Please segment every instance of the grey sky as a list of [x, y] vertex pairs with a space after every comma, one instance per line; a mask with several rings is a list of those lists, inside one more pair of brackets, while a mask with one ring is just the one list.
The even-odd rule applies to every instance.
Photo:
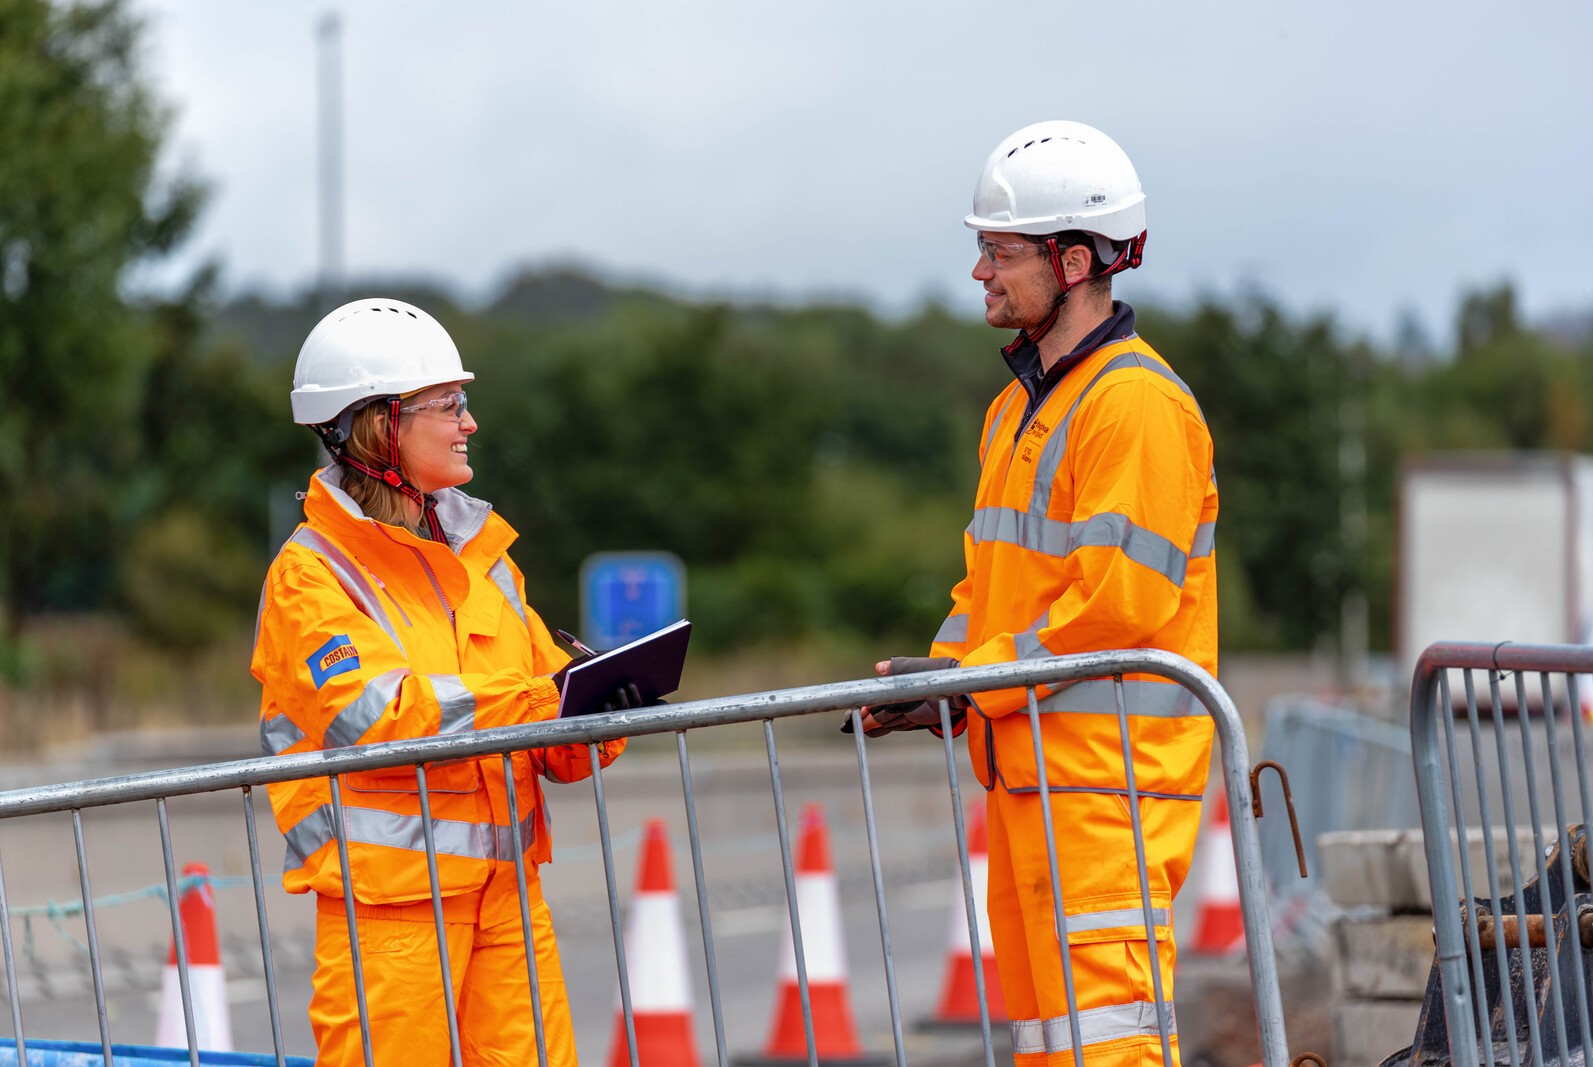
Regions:
[[[343, 13], [348, 263], [353, 274], [429, 273], [481, 296], [513, 265], [573, 259], [622, 276], [659, 279], [689, 293], [855, 296], [886, 308], [910, 307], [931, 292], [970, 316], [980, 309], [970, 234], [961, 225], [983, 157], [1007, 133], [1038, 118], [1072, 118], [1100, 126], [1128, 150], [1146, 187], [1150, 235], [1145, 266], [1119, 282], [1121, 296], [1178, 302], [1260, 286], [1296, 311], [1330, 309], [1349, 326], [1385, 336], [1403, 307], [1444, 336], [1462, 288], [1512, 277], [1530, 314], [1593, 308], [1593, 54], [1593, 6], [1579, 0], [1486, 4], [1478, 2], [1061, 2], [594, 0], [559, 5], [480, 0], [441, 4], [347, 0]], [[178, 112], [173, 155], [214, 179], [217, 193], [184, 260], [219, 256], [231, 286], [298, 287], [316, 271], [314, 23], [327, 7], [298, 1], [134, 0], [149, 16], [149, 68]]]

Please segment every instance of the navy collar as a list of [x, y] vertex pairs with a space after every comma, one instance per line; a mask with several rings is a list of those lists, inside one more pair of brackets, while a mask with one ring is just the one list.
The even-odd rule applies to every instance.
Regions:
[[1113, 300], [1113, 313], [1083, 338], [1070, 353], [1057, 361], [1048, 372], [1042, 370], [1041, 356], [1038, 346], [1024, 334], [1020, 336], [1019, 343], [1003, 351], [1004, 357], [1015, 378], [1022, 384], [1029, 397], [1028, 409], [1030, 414], [1071, 369], [1099, 348], [1133, 336], [1135, 332], [1135, 312], [1126, 302]]

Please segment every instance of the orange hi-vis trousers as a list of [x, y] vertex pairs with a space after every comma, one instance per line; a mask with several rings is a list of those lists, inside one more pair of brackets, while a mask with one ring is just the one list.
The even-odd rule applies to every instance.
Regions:
[[[498, 864], [483, 890], [443, 899], [443, 911], [462, 1058], [465, 1067], [524, 1067], [538, 1062], [524, 938], [513, 864]], [[452, 1060], [433, 907], [429, 900], [405, 905], [355, 905], [374, 1064], [378, 1067], [446, 1067]], [[315, 970], [309, 1014], [316, 1042], [318, 1067], [362, 1067], [364, 1059], [344, 901], [319, 895]], [[529, 905], [548, 1060], [551, 1067], [576, 1067], [577, 1059], [566, 991], [553, 928], [534, 865], [527, 870]]]
[[[1108, 864], [1135, 869], [1133, 840], [1124, 798], [1095, 794], [1054, 794], [1051, 803], [1063, 896], [1069, 923], [1069, 949], [1082, 1060], [1089, 1067], [1162, 1067], [1163, 1059], [1150, 951], [1145, 939], [1143, 903], [1138, 900], [1137, 873], [1117, 883], [1117, 892], [1092, 894], [1083, 891]], [[1072, 1067], [1076, 1063], [1060, 945], [1058, 941], [1043, 811], [1038, 794], [1013, 794], [999, 788], [987, 793], [989, 828], [988, 909], [994, 951], [1011, 1027], [1015, 1067]], [[1173, 1064], [1179, 1063], [1176, 1024], [1172, 1008], [1175, 949], [1172, 939], [1169, 889], [1158, 885], [1153, 872], [1152, 909]], [[1199, 804], [1141, 798], [1147, 837], [1184, 828], [1167, 824], [1199, 819]], [[1103, 833], [1115, 824], [1129, 831], [1118, 847], [1103, 849]]]

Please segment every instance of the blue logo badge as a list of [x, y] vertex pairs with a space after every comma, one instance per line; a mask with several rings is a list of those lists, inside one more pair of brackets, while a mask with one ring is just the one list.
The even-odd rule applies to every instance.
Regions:
[[321, 688], [329, 678], [360, 668], [360, 656], [347, 635], [335, 635], [305, 660], [316, 688]]

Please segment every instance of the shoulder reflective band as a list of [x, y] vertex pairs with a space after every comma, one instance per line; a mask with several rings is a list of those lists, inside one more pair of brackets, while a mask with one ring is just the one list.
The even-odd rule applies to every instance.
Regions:
[[289, 541], [298, 544], [321, 556], [339, 583], [360, 610], [379, 625], [398, 648], [399, 652], [407, 656], [396, 630], [361, 568], [334, 543], [306, 526], [300, 526]]
[[1131, 367], [1138, 367], [1170, 381], [1193, 400], [1193, 395], [1186, 385], [1168, 368], [1156, 360], [1137, 352], [1129, 352], [1114, 357], [1090, 380], [1073, 402], [1063, 420], [1047, 440], [1035, 467], [1034, 483], [1029, 509], [1031, 515], [1044, 516], [1047, 512], [1052, 486], [1066, 451], [1068, 432], [1073, 417], [1085, 398], [1100, 380], [1112, 372]]
[[513, 580], [512, 574], [505, 558], [500, 557], [487, 572], [489, 577], [499, 589], [523, 624], [529, 628], [528, 619], [518, 591]]
[[980, 453], [981, 463], [987, 457], [998, 430], [1004, 420], [1005, 416], [1013, 401], [1021, 390], [1017, 390], [1011, 393], [1001, 407], [992, 423]]

